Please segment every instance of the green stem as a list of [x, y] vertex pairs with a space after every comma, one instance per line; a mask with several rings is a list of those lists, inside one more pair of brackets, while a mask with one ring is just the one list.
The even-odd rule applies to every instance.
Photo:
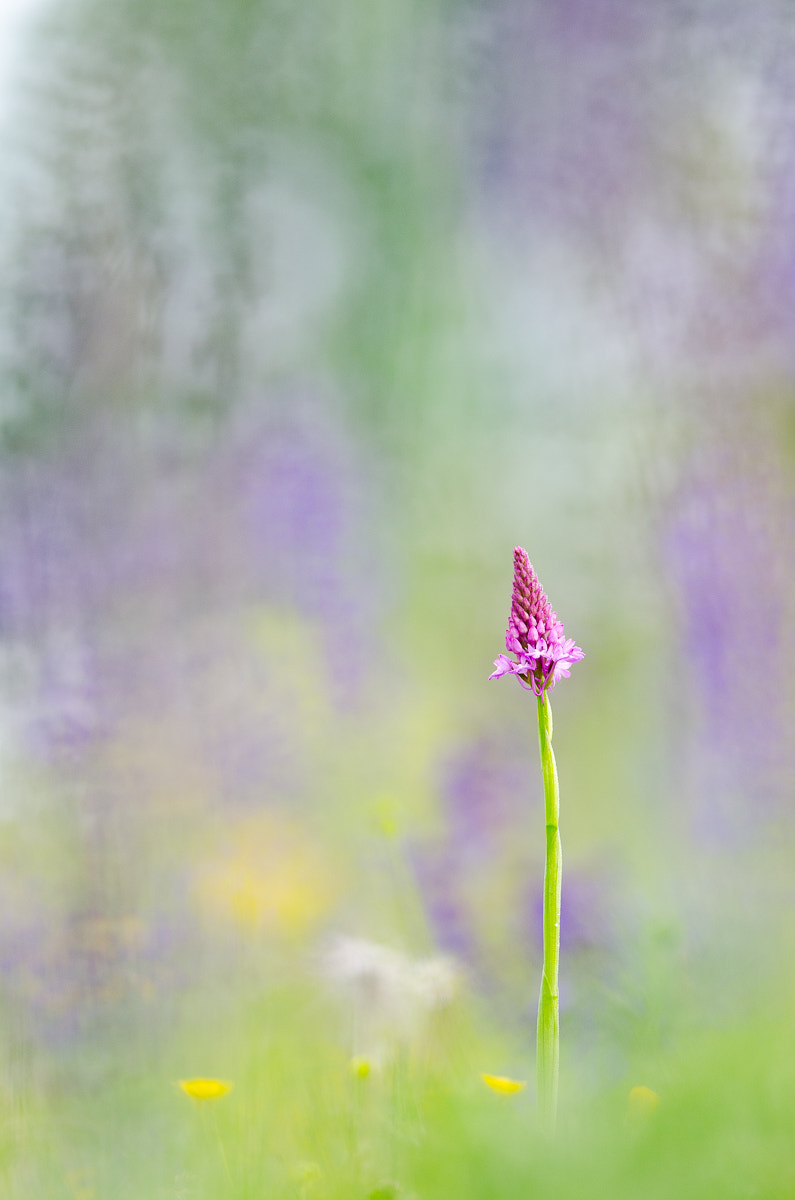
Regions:
[[227, 1179], [231, 1184], [232, 1178], [229, 1163], [218, 1124], [216, 1108], [213, 1106], [210, 1114], [207, 1114], [207, 1104], [215, 1105], [213, 1101], [200, 1101], [198, 1102], [202, 1107], [202, 1114], [205, 1125], [205, 1137], [206, 1135], [206, 1124], [208, 1118], [213, 1127]]
[[556, 1121], [559, 1065], [559, 1003], [558, 980], [560, 944], [560, 911], [562, 862], [559, 829], [559, 793], [556, 765], [551, 743], [553, 726], [549, 698], [545, 692], [538, 700], [539, 743], [544, 785], [546, 829], [546, 855], [543, 910], [543, 967], [537, 1023], [537, 1064], [538, 1102], [542, 1125], [547, 1132], [553, 1133]]

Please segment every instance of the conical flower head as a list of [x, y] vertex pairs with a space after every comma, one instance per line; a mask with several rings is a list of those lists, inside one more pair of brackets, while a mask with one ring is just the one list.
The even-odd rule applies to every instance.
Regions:
[[489, 678], [496, 678], [508, 673], [516, 675], [522, 685], [540, 696], [561, 678], [570, 676], [569, 667], [584, 657], [584, 652], [574, 644], [574, 640], [565, 638], [563, 625], [553, 610], [524, 549], [517, 546], [514, 551], [514, 578], [511, 608], [506, 636], [506, 649], [517, 656], [516, 661], [502, 654], [495, 660], [495, 670]]

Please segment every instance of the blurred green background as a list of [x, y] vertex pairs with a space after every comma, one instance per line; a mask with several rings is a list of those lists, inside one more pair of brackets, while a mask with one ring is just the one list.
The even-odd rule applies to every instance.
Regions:
[[[640, 5], [627, 0], [305, 0], [64, 0], [0, 11], [10, 36], [2, 67], [0, 427], [0, 1191], [11, 1200], [247, 1198], [790, 1197], [795, 1194], [792, 1001], [793, 553], [795, 267], [794, 14], [776, 0]], [[514, 544], [525, 545], [552, 603], [587, 657], [553, 695], [564, 839], [561, 1129], [552, 1146], [535, 1131], [534, 1028], [539, 971], [543, 809], [533, 699], [511, 681], [486, 681], [505, 638]], [[201, 1076], [235, 1085], [217, 1101], [190, 1100], [177, 1084]], [[488, 1091], [482, 1072], [528, 1081], [513, 1097]], [[629, 1104], [638, 1085], [661, 1097], [651, 1114]]]

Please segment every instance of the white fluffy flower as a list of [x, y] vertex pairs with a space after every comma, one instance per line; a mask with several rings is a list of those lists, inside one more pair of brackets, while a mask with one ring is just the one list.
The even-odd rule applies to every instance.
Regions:
[[460, 969], [452, 959], [440, 956], [426, 959], [414, 959], [392, 948], [362, 939], [339, 936], [323, 955], [324, 973], [346, 994], [352, 1010], [354, 1053], [368, 1057], [376, 1064], [397, 1046], [409, 1044], [421, 1038], [431, 1016], [451, 1004], [458, 992], [461, 981]]

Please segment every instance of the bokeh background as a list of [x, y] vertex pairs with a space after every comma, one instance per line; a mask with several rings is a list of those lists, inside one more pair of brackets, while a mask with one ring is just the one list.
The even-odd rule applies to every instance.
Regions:
[[[636, 3], [631, 0], [65, 0], [3, 10], [0, 254], [0, 1175], [8, 1198], [371, 1197], [617, 1196], [790, 1197], [795, 1193], [792, 1006], [795, 377], [795, 14], [784, 0]], [[561, 1131], [557, 1149], [534, 1129], [534, 1022], [539, 973], [543, 814], [533, 699], [510, 680], [486, 681], [504, 639], [514, 544], [525, 545], [555, 608], [588, 656], [553, 693], [564, 850]], [[175, 1083], [199, 1075], [235, 1083], [222, 1100], [197, 1105]], [[653, 1115], [626, 1112], [630, 1089], [643, 1084], [661, 1097]], [[482, 1071], [529, 1081], [515, 1098], [489, 1093]]]

